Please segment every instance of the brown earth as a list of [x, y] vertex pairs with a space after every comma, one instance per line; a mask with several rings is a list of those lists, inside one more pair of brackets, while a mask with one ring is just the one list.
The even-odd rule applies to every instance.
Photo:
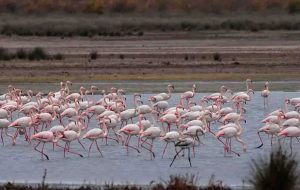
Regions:
[[[255, 77], [259, 80], [300, 80], [300, 67], [299, 63], [300, 53], [300, 32], [294, 31], [231, 32], [221, 31], [213, 32], [183, 32], [161, 33], [147, 33], [141, 37], [99, 37], [87, 38], [73, 37], [69, 38], [47, 37], [7, 37], [1, 36], [0, 41], [1, 46], [15, 52], [19, 48], [30, 49], [36, 47], [41, 47], [51, 54], [61, 53], [64, 57], [63, 61], [54, 60], [34, 61], [22, 60], [0, 61], [0, 81], [5, 82], [9, 81], [20, 82], [28, 81], [33, 82], [57, 81], [67, 79], [80, 81], [85, 80], [105, 80], [124, 79], [181, 80], [197, 79], [206, 80], [241, 80], [248, 76]], [[89, 55], [93, 51], [97, 51], [98, 55], [97, 59], [92, 60]]]

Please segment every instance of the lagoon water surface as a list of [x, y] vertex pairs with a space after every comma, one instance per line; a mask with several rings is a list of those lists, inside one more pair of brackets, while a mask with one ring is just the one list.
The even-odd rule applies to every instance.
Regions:
[[[150, 160], [150, 153], [142, 149], [140, 154], [131, 149], [127, 157], [126, 150], [120, 145], [113, 141], [108, 141], [109, 145], [104, 145], [105, 143], [100, 141], [102, 152], [104, 156], [102, 159], [94, 146], [91, 156], [87, 158], [87, 152], [85, 152], [77, 142], [72, 142], [71, 145], [74, 150], [84, 155], [83, 158], [70, 154], [63, 158], [63, 149], [57, 148], [52, 152], [52, 145], [48, 144], [45, 147], [45, 151], [49, 156], [50, 160], [42, 160], [39, 153], [33, 150], [33, 146], [24, 141], [24, 138], [18, 137], [16, 146], [12, 146], [8, 138], [5, 138], [5, 146], [0, 146], [0, 178], [3, 182], [7, 181], [26, 182], [40, 182], [45, 168], [47, 172], [46, 182], [51, 183], [78, 184], [86, 183], [97, 184], [103, 184], [113, 182], [116, 184], [148, 184], [152, 181], [158, 181], [169, 178], [171, 174], [183, 174], [190, 173], [195, 174], [202, 183], [206, 184], [212, 175], [216, 175], [216, 179], [220, 179], [226, 184], [233, 186], [242, 184], [246, 181], [249, 174], [251, 159], [267, 155], [272, 149], [268, 137], [262, 134], [265, 145], [260, 149], [254, 148], [260, 144], [257, 134], [257, 130], [264, 125], [260, 121], [265, 117], [267, 113], [279, 108], [283, 108], [285, 97], [300, 97], [300, 92], [292, 92], [274, 91], [270, 94], [268, 108], [263, 108], [263, 100], [258, 91], [254, 94], [251, 102], [248, 102], [245, 106], [247, 110], [245, 117], [248, 123], [242, 124], [244, 130], [242, 137], [248, 145], [247, 153], [243, 153], [241, 145], [233, 141], [233, 146], [235, 150], [241, 153], [240, 157], [233, 155], [224, 157], [222, 144], [216, 138], [210, 134], [206, 134], [202, 141], [204, 143], [196, 148], [196, 155], [194, 159], [192, 156], [192, 167], [189, 167], [187, 157], [181, 157], [175, 161], [171, 169], [169, 166], [175, 153], [173, 147], [169, 146], [164, 159], [160, 158], [165, 143], [157, 139], [154, 144], [155, 160]], [[174, 93], [169, 103], [170, 107], [178, 104], [180, 93]], [[210, 93], [197, 93], [194, 99], [197, 103], [200, 98]], [[128, 107], [133, 107], [132, 95], [129, 93], [127, 101]], [[294, 149], [296, 153], [300, 148], [300, 144], [294, 140]], [[94, 118], [89, 126], [91, 128], [98, 127]], [[221, 124], [217, 123], [212, 125], [212, 130], [216, 131]], [[148, 98], [151, 94], [142, 94], [142, 98], [146, 103]], [[82, 140], [83, 143], [87, 148], [91, 142], [87, 140]], [[138, 138], [133, 137], [131, 143], [136, 144]], [[285, 148], [289, 150], [288, 141], [285, 141]], [[186, 90], [190, 89], [190, 85], [186, 85]], [[98, 95], [90, 98], [99, 99]]]

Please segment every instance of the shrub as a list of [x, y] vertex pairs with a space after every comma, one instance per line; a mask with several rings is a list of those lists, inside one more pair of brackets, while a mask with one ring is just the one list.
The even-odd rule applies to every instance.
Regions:
[[144, 32], [142, 31], [138, 31], [137, 36], [143, 36], [144, 34]]
[[34, 48], [30, 53], [29, 51], [28, 58], [30, 60], [38, 60], [45, 59], [49, 59], [49, 55], [41, 48], [39, 47]]
[[213, 54], [213, 57], [215, 61], [222, 61], [221, 55], [217, 52]]
[[288, 156], [287, 153], [280, 148], [276, 150], [271, 152], [270, 156], [265, 158], [261, 158], [257, 160], [252, 160], [251, 168], [251, 172], [249, 181], [253, 186], [254, 189], [259, 190], [290, 190], [294, 189], [299, 181], [299, 173], [297, 169], [298, 164], [296, 160], [295, 161], [295, 156]]
[[8, 60], [12, 59], [12, 57], [7, 50], [7, 49], [0, 47], [0, 60]]
[[97, 51], [94, 51], [90, 53], [90, 58], [94, 60], [98, 58], [98, 54]]
[[197, 180], [195, 176], [193, 175], [185, 174], [187, 175], [171, 175], [169, 180], [162, 183], [160, 183], [153, 187], [152, 190], [159, 190], [163, 189], [170, 190], [179, 190], [184, 189], [193, 190], [197, 190], [198, 188], [196, 184]]
[[300, 11], [300, 0], [290, 0], [288, 3], [288, 12], [292, 14], [292, 13], [296, 13]]
[[62, 54], [60, 53], [55, 54], [53, 57], [55, 60], [63, 60], [64, 58]]
[[16, 58], [21, 59], [26, 59], [27, 57], [27, 52], [25, 50], [21, 48], [22, 49], [18, 49], [15, 55]]

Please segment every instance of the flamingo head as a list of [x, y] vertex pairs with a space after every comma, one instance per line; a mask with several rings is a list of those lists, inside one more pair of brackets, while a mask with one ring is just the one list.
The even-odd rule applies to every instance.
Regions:
[[170, 84], [169, 83], [168, 88], [172, 88], [174, 91], [174, 88], [175, 90], [174, 85]]

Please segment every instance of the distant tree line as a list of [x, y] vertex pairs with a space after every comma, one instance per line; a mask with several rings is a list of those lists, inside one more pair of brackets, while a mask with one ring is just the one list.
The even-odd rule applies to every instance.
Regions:
[[217, 13], [236, 11], [244, 11], [251, 12], [271, 10], [275, 12], [279, 10], [283, 12], [292, 13], [300, 12], [300, 0], [20, 0], [0, 0], [0, 12], [17, 13], [42, 13], [57, 12], [80, 13], [100, 13], [98, 14], [107, 13], [151, 13], [155, 12], [166, 13], [186, 12]]

